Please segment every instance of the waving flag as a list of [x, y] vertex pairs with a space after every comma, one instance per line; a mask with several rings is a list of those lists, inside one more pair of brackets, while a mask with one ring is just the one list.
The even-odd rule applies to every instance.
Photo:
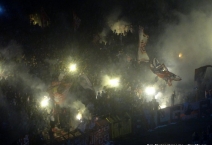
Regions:
[[140, 61], [145, 62], [149, 62], [149, 57], [146, 52], [145, 47], [147, 43], [149, 36], [144, 33], [143, 28], [139, 26], [139, 41], [138, 56], [138, 62], [142, 62]]
[[81, 21], [81, 19], [74, 13], [76, 12], [73, 12], [73, 16], [74, 26], [74, 31], [75, 31], [79, 28]]
[[212, 67], [211, 65], [205, 65], [207, 66], [203, 66], [199, 68], [195, 69], [195, 73], [194, 80], [196, 81], [200, 81], [204, 78], [207, 68], [208, 67]]
[[180, 81], [181, 79], [180, 77], [171, 72], [169, 72], [169, 71], [165, 65], [164, 64], [160, 64], [160, 63], [155, 57], [152, 62], [150, 64], [150, 68], [152, 71], [154, 73], [159, 77], [166, 81], [166, 82], [170, 87], [172, 84], [173, 79], [175, 81]]
[[79, 79], [80, 79], [79, 82], [81, 86], [85, 89], [87, 89], [94, 90], [92, 84], [88, 78], [84, 73], [83, 75], [81, 75]]

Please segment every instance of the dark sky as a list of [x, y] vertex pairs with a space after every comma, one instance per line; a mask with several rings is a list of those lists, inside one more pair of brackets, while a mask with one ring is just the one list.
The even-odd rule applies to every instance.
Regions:
[[122, 11], [120, 17], [126, 17], [129, 19], [133, 19], [131, 20], [136, 22], [136, 20], [140, 17], [155, 17], [162, 13], [165, 13], [171, 10], [172, 11], [179, 8], [179, 7], [183, 9], [184, 8], [179, 5], [181, 4], [181, 0], [178, 1], [177, 3], [171, 0], [167, 2], [165, 0], [163, 1], [158, 2], [157, 0], [138, 0], [134, 1], [128, 0], [101, 0], [103, 1], [97, 0], [18, 0], [20, 1], [12, 0], [5, 0], [1, 2], [0, 3], [1, 4], [3, 8], [4, 7], [6, 11], [12, 15], [13, 14], [27, 14], [32, 13], [37, 11], [42, 7], [43, 7], [50, 17], [54, 17], [55, 14], [60, 13], [72, 14], [72, 11], [76, 11], [77, 14], [84, 19], [99, 19], [97, 20], [103, 19], [112, 11], [116, 11], [116, 9], [121, 9]]
[[[116, 13], [117, 11], [121, 11], [117, 19], [124, 19], [128, 21], [133, 24], [137, 24], [145, 26], [150, 25], [157, 26], [160, 19], [169, 18], [173, 17], [172, 14], [177, 11], [185, 13], [195, 6], [199, 6], [198, 1], [193, 2], [188, 0], [159, 0], [161, 1], [155, 0], [116, 0], [17, 0], [0, 0], [0, 5], [4, 10], [4, 15], [8, 18], [27, 16], [27, 15], [32, 13], [37, 12], [43, 7], [46, 12], [51, 19], [52, 23], [54, 20], [56, 15], [60, 14], [64, 14], [67, 19], [72, 19], [72, 13], [74, 10], [77, 14], [83, 21], [85, 25], [93, 25], [100, 21], [106, 21], [107, 17], [113, 13]], [[93, 24], [89, 23], [93, 22]]]

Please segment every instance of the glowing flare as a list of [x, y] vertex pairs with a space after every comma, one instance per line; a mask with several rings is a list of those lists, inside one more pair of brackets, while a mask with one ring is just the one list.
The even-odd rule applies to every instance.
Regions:
[[69, 66], [69, 70], [72, 72], [76, 71], [76, 68], [77, 70], [76, 64], [72, 64]]
[[79, 112], [76, 116], [77, 119], [80, 120], [81, 120], [82, 116], [81, 112], [80, 114]]
[[115, 87], [119, 86], [119, 79], [113, 79], [109, 80], [109, 82], [110, 86]]
[[41, 107], [47, 107], [49, 103], [49, 98], [48, 98], [45, 96], [43, 100], [41, 102]]
[[166, 108], [166, 105], [161, 105], [160, 107], [161, 109]]
[[147, 87], [145, 90], [145, 92], [149, 95], [154, 95], [155, 93], [155, 88], [153, 87]]
[[183, 57], [182, 56], [182, 53], [179, 53], [179, 58]]

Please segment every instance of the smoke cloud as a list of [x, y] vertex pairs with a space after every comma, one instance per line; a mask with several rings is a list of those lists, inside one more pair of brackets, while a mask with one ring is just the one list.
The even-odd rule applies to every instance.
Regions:
[[[212, 41], [211, 42], [212, 34], [212, 28], [211, 30], [212, 18], [211, 9], [209, 9], [208, 5], [199, 5], [199, 9], [191, 9], [186, 14], [181, 12], [174, 12], [173, 15], [178, 18], [178, 22], [174, 23], [165, 24], [163, 31], [162, 28], [158, 39], [154, 42], [149, 49], [155, 50], [156, 54], [152, 54], [158, 56], [158, 60], [166, 65], [169, 70], [183, 79], [178, 82], [173, 82], [173, 87], [167, 87], [165, 94], [163, 94], [167, 99], [170, 98], [171, 94], [173, 90], [178, 90], [178, 95], [177, 93], [179, 99], [189, 94], [194, 96], [194, 89], [195, 85], [194, 76], [194, 71], [195, 69], [205, 65], [210, 65], [211, 63]], [[181, 52], [182, 56], [180, 58], [179, 55]], [[194, 3], [192, 8], [196, 7]]]
[[[180, 86], [188, 84], [193, 85], [194, 81], [194, 69], [204, 65], [210, 64], [211, 56], [210, 54], [212, 49], [212, 40], [211, 42], [212, 35], [212, 31], [210, 27], [212, 22], [212, 15], [205, 13], [202, 11], [198, 11], [194, 10], [187, 15], [180, 13], [176, 13], [179, 19], [179, 23], [171, 25], [166, 25], [166, 28], [159, 38], [154, 48], [158, 50], [159, 56], [165, 59], [161, 59], [162, 63], [166, 63], [165, 64], [169, 69], [169, 70], [182, 77], [183, 80], [180, 82]], [[179, 59], [179, 53], [182, 53], [182, 57]]]
[[121, 34], [121, 32], [124, 36], [124, 32], [131, 31], [130, 23], [127, 18], [121, 16], [122, 14], [122, 9], [121, 7], [118, 7], [114, 8], [106, 18], [105, 20], [106, 22], [106, 28], [105, 26], [100, 34], [99, 34], [101, 39], [100, 42], [105, 42], [106, 44], [106, 38], [109, 32], [112, 31], [118, 34]]

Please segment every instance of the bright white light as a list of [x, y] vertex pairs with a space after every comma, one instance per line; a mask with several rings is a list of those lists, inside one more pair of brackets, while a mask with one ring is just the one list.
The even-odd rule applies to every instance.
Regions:
[[76, 116], [77, 119], [80, 120], [81, 120], [82, 116], [81, 112], [80, 114], [79, 112]]
[[117, 79], [113, 79], [109, 80], [109, 82], [110, 86], [114, 87], [118, 87], [119, 85], [119, 79], [115, 78]]
[[77, 70], [76, 64], [72, 64], [69, 66], [69, 70], [72, 72], [76, 71], [76, 68]]
[[154, 95], [155, 93], [155, 88], [153, 87], [147, 87], [145, 90], [145, 91], [147, 94], [148, 95]]
[[160, 106], [161, 109], [166, 108], [166, 105], [164, 104]]
[[47, 107], [49, 103], [49, 98], [45, 96], [44, 96], [43, 100], [41, 102], [41, 107]]
[[183, 57], [182, 56], [182, 53], [179, 53], [179, 58]]

